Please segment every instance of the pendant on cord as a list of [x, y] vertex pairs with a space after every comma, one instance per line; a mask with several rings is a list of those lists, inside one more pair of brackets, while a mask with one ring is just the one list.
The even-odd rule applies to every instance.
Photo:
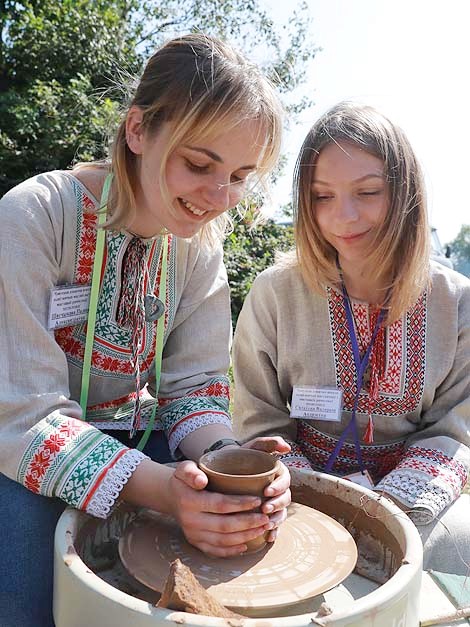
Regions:
[[144, 303], [145, 317], [146, 322], [153, 322], [159, 319], [163, 314], [165, 310], [165, 305], [159, 298], [152, 294], [146, 294], [144, 299]]
[[374, 441], [374, 436], [373, 438], [374, 430], [374, 425], [373, 420], [371, 414], [369, 414], [368, 424], [363, 436], [363, 441], [367, 444], [372, 444]]

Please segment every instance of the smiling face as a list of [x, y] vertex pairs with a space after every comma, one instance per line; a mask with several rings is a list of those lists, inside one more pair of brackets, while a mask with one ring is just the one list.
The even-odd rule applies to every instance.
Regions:
[[341, 142], [328, 144], [321, 150], [315, 165], [313, 187], [314, 209], [317, 223], [323, 237], [338, 253], [341, 268], [363, 267], [378, 231], [383, 223], [389, 207], [389, 190], [384, 173], [384, 164], [381, 159], [351, 143]]
[[137, 204], [137, 216], [129, 227], [131, 231], [144, 236], [154, 235], [163, 228], [180, 237], [189, 238], [196, 234], [202, 226], [238, 204], [245, 195], [248, 176], [256, 171], [263, 151], [264, 136], [259, 122], [252, 120], [242, 121], [234, 127], [213, 137], [177, 145], [166, 161], [164, 174], [166, 183], [168, 200], [160, 184], [160, 176], [164, 155], [171, 138], [172, 128], [168, 122], [164, 122], [156, 134], [150, 136], [140, 131], [141, 113], [136, 107], [129, 114], [127, 134], [129, 148], [137, 155], [138, 188], [136, 192]]

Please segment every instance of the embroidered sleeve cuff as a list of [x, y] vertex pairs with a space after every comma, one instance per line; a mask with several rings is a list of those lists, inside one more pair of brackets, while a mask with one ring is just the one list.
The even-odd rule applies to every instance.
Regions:
[[180, 443], [186, 436], [204, 426], [214, 424], [223, 424], [231, 429], [232, 425], [230, 416], [223, 412], [215, 412], [207, 411], [205, 412], [191, 414], [187, 416], [173, 427], [168, 436], [169, 450], [176, 460], [179, 456], [177, 450]]
[[177, 450], [180, 443], [186, 436], [201, 427], [212, 424], [222, 424], [231, 428], [231, 419], [229, 413], [230, 389], [228, 378], [224, 376], [213, 377], [204, 387], [195, 390], [181, 397], [159, 399], [159, 415], [169, 442], [169, 449], [174, 458], [178, 458]]
[[416, 525], [428, 524], [435, 518], [461, 494], [462, 482], [466, 476], [462, 464], [437, 450], [414, 446], [411, 446], [397, 467], [388, 474], [374, 488], [391, 495], [411, 511], [407, 512]]
[[91, 515], [100, 518], [106, 518], [115, 504], [122, 489], [136, 468], [142, 460], [148, 457], [136, 449], [129, 449], [126, 453], [120, 457], [118, 461], [109, 469], [93, 495], [89, 501], [86, 508], [86, 512]]

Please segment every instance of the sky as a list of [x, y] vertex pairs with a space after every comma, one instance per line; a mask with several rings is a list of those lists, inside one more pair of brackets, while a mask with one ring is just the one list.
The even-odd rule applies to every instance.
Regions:
[[[285, 204], [290, 198], [291, 179], [296, 155], [311, 124], [327, 109], [341, 100], [352, 100], [375, 106], [404, 129], [416, 152], [424, 171], [427, 189], [430, 221], [437, 230], [442, 244], [456, 237], [462, 224], [470, 224], [470, 200], [467, 194], [467, 185], [470, 181], [470, 0], [307, 0], [312, 18], [310, 34], [315, 45], [322, 48], [310, 65], [307, 82], [301, 89], [311, 96], [315, 105], [301, 115], [299, 123], [284, 139], [284, 153], [289, 157], [286, 173], [276, 190], [276, 205]], [[286, 24], [296, 0], [259, 0], [278, 25]]]

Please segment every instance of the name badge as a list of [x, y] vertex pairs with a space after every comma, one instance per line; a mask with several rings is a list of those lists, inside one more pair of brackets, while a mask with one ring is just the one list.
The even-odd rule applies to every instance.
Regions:
[[342, 396], [342, 390], [335, 388], [304, 386], [294, 386], [292, 396], [290, 417], [299, 418], [317, 420], [340, 422], [341, 418]]
[[48, 329], [51, 330], [68, 326], [79, 324], [86, 321], [88, 314], [91, 289], [91, 285], [64, 285], [52, 288], [49, 306], [48, 325]]
[[346, 475], [343, 478], [353, 482], [366, 488], [373, 489], [374, 487], [371, 476], [367, 470], [364, 470], [364, 472], [357, 472]]

